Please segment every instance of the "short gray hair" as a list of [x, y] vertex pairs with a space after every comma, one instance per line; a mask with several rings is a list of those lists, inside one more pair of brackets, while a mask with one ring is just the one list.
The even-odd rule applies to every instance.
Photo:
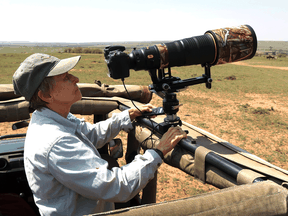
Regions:
[[38, 96], [38, 92], [41, 91], [42, 91], [44, 95], [46, 95], [50, 93], [50, 90], [52, 90], [54, 85], [55, 85], [55, 81], [53, 77], [46, 77], [41, 83], [37, 89], [34, 93], [32, 97], [29, 102], [30, 102], [30, 108], [40, 110], [44, 107], [48, 107], [47, 106], [48, 103], [44, 101]]

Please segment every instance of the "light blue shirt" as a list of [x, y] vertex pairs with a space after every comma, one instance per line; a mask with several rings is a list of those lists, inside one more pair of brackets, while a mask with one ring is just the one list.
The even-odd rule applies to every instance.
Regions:
[[35, 202], [39, 209], [41, 215], [80, 215], [96, 213], [114, 209], [114, 202], [126, 202], [135, 196], [154, 176], [156, 170], [162, 162], [161, 157], [153, 150], [148, 150], [142, 155], [137, 155], [133, 162], [119, 168], [115, 167], [111, 170], [108, 169], [108, 163], [102, 159], [97, 149], [101, 147], [112, 139], [122, 130], [128, 131], [132, 126], [128, 111], [116, 114], [107, 120], [95, 124], [91, 124], [77, 118], [69, 113], [66, 119], [50, 109], [45, 108], [40, 111], [35, 111], [32, 116], [26, 137], [24, 151], [24, 160], [25, 170], [29, 185], [33, 193]]

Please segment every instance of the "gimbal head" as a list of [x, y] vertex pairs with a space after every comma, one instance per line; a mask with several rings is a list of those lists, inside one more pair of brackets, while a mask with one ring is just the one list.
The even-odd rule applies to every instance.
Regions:
[[166, 74], [163, 69], [158, 69], [158, 77], [156, 74], [156, 70], [154, 69], [148, 70], [153, 84], [149, 85], [149, 90], [163, 98], [163, 108], [165, 113], [167, 117], [164, 120], [164, 122], [159, 124], [159, 130], [164, 133], [172, 126], [183, 125], [180, 119], [177, 115], [179, 108], [182, 104], [179, 104], [179, 100], [177, 98], [177, 93], [173, 93], [192, 85], [204, 83], [206, 84], [206, 88], [210, 89], [212, 81], [211, 76], [210, 67], [212, 67], [208, 63], [203, 65], [205, 69], [205, 73], [200, 77], [193, 78], [182, 80], [178, 77], [171, 76], [171, 70], [169, 66]]

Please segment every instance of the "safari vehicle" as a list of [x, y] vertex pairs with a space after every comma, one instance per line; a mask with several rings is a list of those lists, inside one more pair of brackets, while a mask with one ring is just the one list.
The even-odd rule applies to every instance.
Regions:
[[[125, 48], [121, 46], [105, 47], [105, 57], [109, 70], [110, 76], [115, 79], [123, 79], [129, 76], [129, 70], [148, 70], [153, 84], [148, 87], [138, 86], [127, 86], [127, 91], [121, 86], [110, 86], [98, 84], [78, 84], [83, 96], [82, 100], [75, 103], [70, 109], [73, 114], [94, 115], [94, 122], [108, 118], [111, 112], [122, 111], [136, 105], [148, 103], [151, 99], [152, 93], [163, 98], [163, 106], [155, 110], [156, 118], [152, 120], [146, 115], [135, 120], [135, 130], [130, 131], [127, 136], [127, 149], [125, 157], [127, 162], [131, 161], [140, 148], [144, 150], [153, 147], [167, 129], [172, 126], [178, 125], [188, 132], [188, 139], [181, 140], [177, 146], [165, 156], [164, 162], [205, 183], [213, 185], [220, 190], [167, 202], [156, 203], [157, 173], [143, 190], [142, 197], [139, 197], [137, 205], [131, 202], [124, 206], [119, 205], [115, 211], [100, 213], [93, 215], [194, 215], [287, 215], [287, 192], [288, 171], [280, 168], [208, 132], [180, 119], [177, 115], [180, 104], [176, 97], [179, 90], [191, 85], [205, 83], [207, 88], [211, 88], [210, 68], [214, 65], [244, 60], [253, 57], [256, 51], [257, 43], [256, 35], [250, 26], [242, 26], [238, 28], [230, 28], [208, 31], [205, 35], [132, 51], [129, 55], [124, 52]], [[33, 210], [37, 216], [37, 209], [34, 204], [32, 195], [27, 184], [23, 166], [23, 151], [25, 134], [0, 136], [0, 144], [1, 200], [6, 200], [7, 208], [1, 207], [2, 214], [19, 215], [31, 215]], [[30, 115], [29, 103], [22, 98], [13, 94], [12, 84], [0, 85], [0, 122], [16, 122], [12, 127], [16, 129], [27, 126], [29, 121]], [[194, 64], [202, 64], [206, 73], [200, 77], [184, 80], [172, 76], [170, 66], [184, 66]], [[116, 139], [114, 143], [110, 143], [100, 150], [101, 154], [109, 155], [110, 159], [117, 163], [117, 158], [122, 157], [121, 141]], [[164, 71], [168, 66], [168, 72]]]
[[[165, 156], [164, 162], [190, 175], [200, 179], [204, 183], [212, 184], [221, 190], [187, 198], [156, 204], [157, 175], [143, 190], [142, 196], [137, 205], [129, 203], [125, 205], [119, 205], [117, 210], [107, 213], [100, 213], [95, 215], [189, 215], [193, 214], [206, 215], [283, 215], [287, 214], [287, 198], [288, 192], [286, 187], [288, 180], [288, 172], [263, 160], [236, 146], [186, 122], [182, 122], [182, 128], [188, 131], [190, 143], [182, 143]], [[0, 136], [0, 148], [1, 154], [0, 158], [1, 188], [1, 215], [39, 215], [33, 200], [32, 194], [27, 183], [23, 165], [23, 155], [25, 134], [14, 134]], [[71, 112], [75, 114], [88, 115], [93, 115], [95, 122], [107, 117], [111, 111], [126, 109], [131, 106], [131, 102], [122, 86], [112, 86], [92, 84], [78, 84], [83, 95], [83, 99], [72, 106]], [[28, 103], [23, 97], [15, 98], [11, 84], [6, 85], [0, 85], [1, 92], [0, 117], [0, 122], [18, 121], [11, 126], [15, 129], [28, 126], [30, 112]], [[133, 157], [133, 150], [140, 148], [146, 149], [153, 147], [153, 142], [162, 136], [154, 132], [151, 140], [151, 131], [145, 117], [137, 120], [137, 129], [128, 133], [126, 159]], [[139, 86], [127, 86], [129, 92], [136, 105], [149, 102], [152, 96], [147, 87]], [[105, 154], [108, 152], [115, 161], [122, 156], [121, 145], [117, 142], [118, 147], [113, 149], [108, 145], [99, 151]], [[160, 115], [152, 120], [161, 123], [164, 117]]]

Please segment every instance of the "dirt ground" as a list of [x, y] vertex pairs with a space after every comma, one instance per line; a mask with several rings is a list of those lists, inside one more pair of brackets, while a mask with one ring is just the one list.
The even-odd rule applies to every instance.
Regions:
[[[189, 197], [192, 195], [206, 192], [216, 190], [218, 189], [208, 184], [204, 184], [192, 177], [175, 168], [169, 166], [165, 164], [162, 164], [159, 169], [158, 175], [157, 194], [157, 202], [160, 202], [178, 199], [181, 198]], [[261, 107], [273, 107], [280, 112], [287, 116], [288, 112], [287, 106], [282, 106], [281, 102], [272, 100], [262, 95], [252, 94], [247, 94], [246, 96], [251, 98], [249, 104], [255, 108], [261, 105]], [[15, 131], [11, 130], [13, 122], [6, 122], [4, 123], [0, 123], [0, 135], [12, 134], [21, 133], [26, 133], [26, 128]], [[277, 67], [254, 65], [248, 65], [247, 63], [240, 62], [232, 64], [255, 67], [274, 68], [284, 70], [288, 70], [288, 67]], [[230, 99], [216, 98], [215, 100], [222, 101], [220, 102], [232, 105], [230, 107], [237, 106], [231, 101], [227, 101]], [[188, 118], [183, 114], [188, 112], [183, 108], [179, 113], [179, 117], [187, 119], [186, 121], [190, 123]], [[151, 104], [158, 104], [160, 100], [156, 98], [151, 101]], [[216, 126], [210, 126], [208, 131], [212, 133]], [[85, 116], [86, 120], [91, 121], [91, 117]], [[200, 94], [193, 96], [202, 97], [206, 97]], [[126, 139], [122, 139], [125, 147], [126, 144]], [[201, 117], [194, 116], [194, 121]], [[125, 137], [125, 134], [120, 135], [121, 138]], [[227, 125], [227, 129], [231, 126]], [[224, 139], [226, 137], [220, 137]]]
[[250, 65], [245, 62], [241, 62], [243, 61], [239, 62], [235, 62], [231, 64], [246, 66], [252, 67], [263, 68], [277, 69], [282, 70], [288, 70], [288, 67], [277, 67], [273, 66], [257, 65]]

